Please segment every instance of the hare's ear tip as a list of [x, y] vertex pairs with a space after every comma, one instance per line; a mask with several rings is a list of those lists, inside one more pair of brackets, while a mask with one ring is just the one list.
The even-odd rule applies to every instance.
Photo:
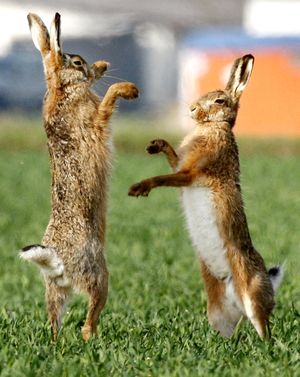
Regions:
[[42, 24], [42, 21], [38, 15], [34, 13], [30, 12], [27, 15], [27, 19], [30, 27], [35, 23]]
[[251, 54], [247, 54], [245, 55], [241, 58], [245, 61], [254, 61], [255, 59], [253, 55]]
[[57, 11], [55, 14], [54, 21], [56, 28], [60, 28], [61, 22], [61, 16]]
[[40, 17], [36, 14], [32, 12], [29, 12], [27, 15], [27, 19], [38, 18]]
[[27, 18], [30, 28], [32, 24], [32, 19], [34, 16], [34, 14], [33, 13], [29, 13], [27, 14]]

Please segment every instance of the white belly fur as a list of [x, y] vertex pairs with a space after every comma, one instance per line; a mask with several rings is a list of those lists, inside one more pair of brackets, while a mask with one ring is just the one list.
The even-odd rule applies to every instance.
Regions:
[[221, 279], [231, 275], [230, 267], [226, 255], [226, 251], [217, 226], [215, 209], [213, 205], [212, 194], [210, 189], [205, 187], [185, 187], [182, 191], [182, 197], [185, 214], [189, 231], [193, 244], [200, 256], [214, 276]]

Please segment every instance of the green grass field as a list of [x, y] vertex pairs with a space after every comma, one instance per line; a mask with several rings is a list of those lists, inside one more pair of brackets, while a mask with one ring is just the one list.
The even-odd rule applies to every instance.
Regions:
[[1, 254], [0, 273], [0, 377], [37, 376], [41, 377], [76, 376], [238, 376], [265, 377], [300, 376], [300, 291], [299, 287], [300, 207], [300, 142], [284, 140], [240, 140], [242, 177], [242, 185], [250, 229], [255, 245], [265, 258], [268, 266], [286, 262], [286, 276], [277, 296], [277, 306], [272, 319], [272, 341], [261, 341], [252, 327], [243, 322], [232, 339], [222, 339], [209, 327], [206, 316], [206, 300], [196, 258], [188, 237], [180, 206], [179, 193], [173, 188], [164, 188], [153, 191], [147, 199], [126, 197], [129, 185], [149, 175], [169, 172], [168, 167], [162, 156], [147, 156], [144, 150], [146, 141], [163, 133], [144, 125], [130, 132], [120, 128], [116, 135], [115, 161], [111, 187], [107, 249], [107, 258], [110, 274], [110, 286], [109, 299], [101, 317], [98, 337], [86, 344], [81, 339], [80, 328], [84, 320], [87, 307], [85, 297], [75, 295], [67, 307], [60, 337], [56, 344], [52, 342], [44, 304], [44, 289], [41, 276], [36, 268], [19, 260], [17, 250], [28, 244], [40, 242], [49, 214], [50, 178], [45, 140], [41, 127], [18, 126], [9, 119], [2, 119], [0, 130], [0, 196], [1, 200], [0, 221], [0, 250]]

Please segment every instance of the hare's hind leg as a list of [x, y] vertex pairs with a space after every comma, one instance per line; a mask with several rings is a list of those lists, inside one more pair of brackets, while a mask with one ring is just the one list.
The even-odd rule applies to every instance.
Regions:
[[270, 335], [269, 319], [268, 321], [269, 315], [263, 307], [260, 301], [253, 295], [249, 292], [243, 294], [243, 302], [246, 316], [250, 321], [261, 338], [269, 337]]
[[224, 337], [230, 337], [233, 333], [236, 326], [242, 314], [236, 304], [234, 295], [230, 286], [230, 282], [226, 282], [225, 280], [220, 280], [213, 276], [205, 263], [201, 260], [201, 270], [208, 298], [207, 313], [209, 322], [213, 329], [219, 332], [220, 335]]
[[92, 334], [97, 334], [97, 323], [101, 312], [104, 307], [107, 300], [108, 292], [108, 272], [105, 266], [102, 270], [100, 279], [93, 284], [91, 284], [86, 288], [89, 295], [89, 306], [87, 316], [84, 324], [81, 331], [84, 340], [88, 341]]
[[[254, 264], [249, 260], [240, 254], [235, 252], [231, 255], [230, 260], [233, 276], [234, 285], [242, 303], [244, 313], [252, 324], [261, 338], [265, 338], [266, 336], [270, 336], [269, 317], [274, 306], [274, 294], [271, 282], [266, 271], [265, 271], [263, 267], [258, 268], [258, 263]], [[261, 257], [258, 254], [257, 259], [262, 261]]]
[[266, 273], [257, 273], [256, 271], [253, 277], [249, 278], [247, 287], [242, 294], [242, 297], [245, 313], [248, 318], [251, 322], [254, 327], [261, 338], [270, 337], [271, 333], [269, 325], [269, 317], [271, 313], [274, 306], [274, 295], [272, 286], [270, 281]]
[[53, 337], [56, 341], [61, 325], [61, 319], [65, 303], [69, 295], [69, 290], [65, 288], [58, 287], [53, 281], [46, 280], [46, 298], [48, 314], [49, 319], [51, 324]]

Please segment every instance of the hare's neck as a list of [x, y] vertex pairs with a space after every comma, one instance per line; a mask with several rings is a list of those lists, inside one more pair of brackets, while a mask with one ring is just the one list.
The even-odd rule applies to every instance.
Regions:
[[195, 127], [194, 129], [185, 136], [180, 145], [180, 148], [182, 148], [188, 145], [191, 141], [199, 136], [203, 135], [203, 129], [202, 131], [199, 127]]
[[200, 137], [204, 139], [210, 140], [224, 138], [232, 140], [234, 143], [234, 136], [232, 132], [230, 123], [221, 121], [223, 122], [204, 122], [198, 123], [196, 127], [190, 132], [186, 135], [182, 141], [180, 146], [181, 148], [185, 147], [191, 143], [194, 140]]
[[89, 86], [85, 83], [70, 84], [65, 86], [58, 85], [56, 86], [53, 85], [48, 83], [47, 93], [45, 98], [54, 98], [58, 101], [62, 100], [65, 101], [69, 101], [82, 99], [88, 92], [89, 94]]

